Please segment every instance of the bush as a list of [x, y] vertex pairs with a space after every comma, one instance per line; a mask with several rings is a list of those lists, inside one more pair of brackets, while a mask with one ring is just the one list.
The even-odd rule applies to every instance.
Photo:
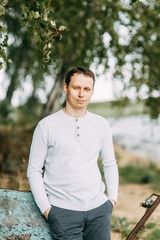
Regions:
[[119, 167], [120, 181], [124, 183], [130, 183], [147, 184], [152, 184], [155, 190], [160, 190], [160, 184], [159, 186], [160, 178], [160, 169], [157, 168], [156, 164], [152, 163], [148, 164], [150, 165], [143, 166], [145, 165], [135, 164], [130, 164], [124, 167]]
[[147, 240], [159, 240], [160, 238], [160, 229], [157, 228], [153, 230], [152, 233], [147, 236]]
[[152, 222], [147, 223], [145, 226], [147, 229], [151, 229], [155, 227], [156, 225], [156, 223]]
[[124, 167], [120, 167], [119, 170], [120, 176], [125, 180], [129, 182], [138, 183], [144, 184], [149, 183], [152, 181], [152, 177], [153, 177], [151, 172], [150, 170], [143, 167], [143, 166], [132, 165], [128, 165]]

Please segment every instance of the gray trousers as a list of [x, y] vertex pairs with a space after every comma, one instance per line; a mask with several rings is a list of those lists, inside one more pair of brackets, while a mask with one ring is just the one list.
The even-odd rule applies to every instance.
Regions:
[[50, 228], [53, 238], [53, 240], [110, 240], [111, 238], [111, 230], [110, 232], [111, 224], [111, 215], [113, 207], [112, 203], [108, 200], [102, 205], [94, 209], [87, 211], [75, 211], [52, 206], [48, 216], [48, 220]]

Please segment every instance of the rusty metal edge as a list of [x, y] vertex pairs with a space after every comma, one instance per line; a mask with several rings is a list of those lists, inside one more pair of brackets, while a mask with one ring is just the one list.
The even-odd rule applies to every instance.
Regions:
[[11, 191], [14, 190], [12, 191], [25, 192], [31, 192], [31, 190], [21, 190], [14, 188], [16, 189], [12, 188], [14, 189], [1, 188], [0, 189], [0, 190], [4, 190], [9, 191], [7, 190]]

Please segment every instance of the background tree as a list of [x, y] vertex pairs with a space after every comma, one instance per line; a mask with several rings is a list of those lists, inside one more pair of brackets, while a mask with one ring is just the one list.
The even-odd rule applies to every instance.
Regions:
[[[66, 71], [73, 66], [82, 65], [89, 66], [94, 62], [95, 66], [104, 65], [105, 72], [109, 67], [108, 61], [111, 55], [115, 60], [115, 64], [114, 81], [120, 79], [124, 87], [123, 91], [134, 86], [138, 96], [141, 89], [144, 85], [148, 87], [148, 94], [145, 101], [151, 113], [152, 117], [158, 117], [159, 111], [159, 67], [158, 63], [159, 49], [159, 1], [129, 1], [118, 0], [114, 1], [96, 0], [89, 0], [77, 1], [73, 0], [63, 1], [52, 1], [41, 0], [37, 1], [27, 1], [27, 4], [22, 4], [18, 1], [9, 1], [7, 7], [6, 18], [5, 19], [8, 32], [14, 40], [9, 46], [8, 51], [8, 58], [12, 59], [13, 63], [6, 67], [6, 71], [10, 77], [10, 84], [8, 88], [6, 97], [11, 101], [15, 89], [21, 85], [26, 79], [28, 74], [31, 78], [33, 86], [32, 99], [37, 99], [36, 93], [38, 88], [44, 87], [44, 74], [52, 75], [54, 83], [50, 92], [47, 103], [44, 106], [42, 116], [46, 115], [57, 110], [59, 105], [59, 101], [62, 96], [62, 85]], [[57, 25], [62, 27], [56, 30], [53, 36], [49, 29], [45, 34], [41, 34], [41, 29], [47, 29], [48, 21], [52, 27]], [[53, 58], [53, 63], [44, 67], [44, 51], [47, 50], [49, 62]], [[126, 69], [129, 64], [130, 70], [129, 75], [131, 80], [127, 82], [125, 80]], [[66, 29], [60, 42], [59, 37], [60, 30], [64, 30], [64, 25]], [[47, 43], [48, 39], [54, 40], [54, 44]], [[24, 19], [20, 17], [23, 8]], [[56, 24], [53, 20], [53, 15], [56, 20]], [[25, 30], [27, 25], [29, 31]]]
[[[146, 88], [145, 95], [145, 103], [148, 108], [151, 118], [158, 118], [160, 111], [160, 72], [160, 64], [159, 60], [160, 50], [160, 14], [160, 2], [156, 0], [151, 1], [132, 1], [132, 11], [130, 11], [126, 14], [122, 13], [123, 25], [127, 30], [129, 37], [124, 45], [124, 48], [122, 52], [117, 51], [118, 57], [121, 61], [122, 67], [120, 68], [122, 75], [122, 79], [126, 78], [122, 72], [126, 65], [130, 63], [130, 73], [131, 77], [127, 85], [124, 82], [124, 88], [136, 88], [137, 97], [139, 98], [144, 87]], [[129, 24], [134, 22], [134, 28]], [[116, 68], [119, 68], [118, 64]]]

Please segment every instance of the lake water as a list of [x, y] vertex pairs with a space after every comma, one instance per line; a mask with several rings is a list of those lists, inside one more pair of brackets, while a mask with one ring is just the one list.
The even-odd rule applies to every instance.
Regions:
[[160, 118], [155, 122], [156, 121], [151, 121], [149, 117], [147, 116], [128, 116], [130, 117], [114, 118], [106, 119], [109, 121], [112, 131], [113, 139], [114, 141], [122, 146], [128, 151], [132, 152], [138, 156], [151, 159], [152, 160], [160, 162]]

